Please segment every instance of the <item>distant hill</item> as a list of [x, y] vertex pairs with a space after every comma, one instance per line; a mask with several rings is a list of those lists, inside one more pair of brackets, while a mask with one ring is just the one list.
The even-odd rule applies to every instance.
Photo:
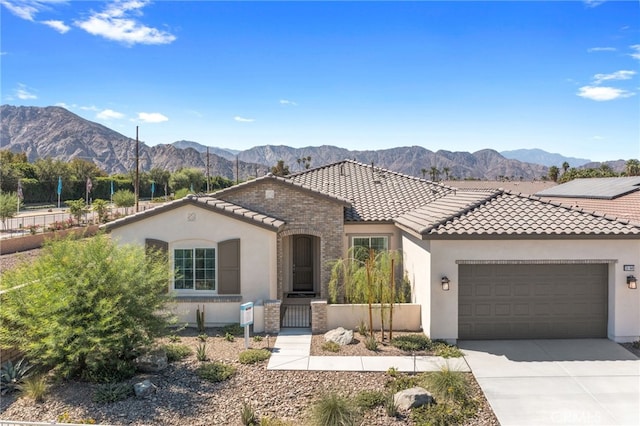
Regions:
[[197, 142], [182, 140], [171, 143], [171, 145], [181, 149], [191, 148], [201, 153], [206, 153], [208, 147], [210, 153], [210, 154], [214, 154], [227, 159], [231, 161], [235, 161], [235, 157], [240, 151], [231, 149], [214, 147], [209, 147], [206, 146]]
[[507, 158], [530, 163], [540, 164], [548, 167], [553, 166], [561, 167], [564, 162], [566, 162], [572, 167], [578, 167], [591, 162], [591, 160], [571, 157], [566, 157], [556, 153], [552, 153], [539, 149], [519, 149], [515, 150], [501, 151], [500, 154]]
[[[433, 166], [440, 171], [440, 178], [473, 179], [496, 179], [527, 180], [540, 179], [549, 172], [545, 165], [529, 163], [507, 158], [494, 150], [486, 149], [472, 153], [441, 150], [434, 152], [420, 146], [400, 147], [382, 150], [351, 151], [343, 148], [327, 145], [299, 148], [267, 145], [256, 147], [240, 152], [227, 149], [211, 147], [209, 151], [210, 173], [234, 179], [237, 159], [240, 179], [263, 175], [279, 160], [283, 159], [293, 173], [302, 170], [303, 165], [298, 159], [311, 156], [311, 167], [348, 159], [352, 159], [410, 175], [430, 178], [430, 171]], [[78, 157], [91, 160], [108, 173], [124, 173], [131, 170], [135, 161], [135, 141], [102, 125], [84, 119], [61, 107], [20, 107], [5, 105], [0, 107], [0, 149], [9, 149], [15, 152], [25, 152], [31, 162], [44, 156], [67, 160]], [[195, 167], [204, 171], [206, 164], [206, 146], [193, 141], [179, 141], [174, 143], [147, 146], [143, 141], [140, 145], [140, 165], [142, 170], [160, 167], [167, 170], [174, 171], [182, 167]]]
[[[0, 108], [0, 149], [9, 149], [14, 152], [25, 152], [29, 161], [49, 157], [64, 160], [69, 160], [75, 158], [88, 159], [110, 174], [117, 173], [125, 173], [133, 169], [135, 162], [135, 141], [100, 124], [84, 119], [61, 107], [30, 107], [3, 105]], [[181, 149], [171, 145], [158, 145], [150, 147], [141, 141], [139, 153], [140, 168], [145, 171], [158, 167], [171, 171], [184, 167], [206, 168], [206, 155], [193, 148]], [[210, 154], [209, 162], [211, 175], [220, 175], [234, 180], [237, 165], [241, 180], [256, 175], [256, 170], [263, 175], [267, 168], [259, 164], [248, 164], [241, 161], [237, 164], [215, 154]]]

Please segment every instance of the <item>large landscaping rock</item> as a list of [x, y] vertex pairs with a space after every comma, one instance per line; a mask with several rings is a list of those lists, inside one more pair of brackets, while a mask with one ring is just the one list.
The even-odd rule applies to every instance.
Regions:
[[332, 341], [342, 346], [348, 345], [352, 342], [353, 338], [353, 330], [347, 330], [342, 327], [337, 328], [329, 331], [324, 334], [325, 341]]
[[156, 349], [140, 356], [136, 358], [135, 363], [137, 369], [143, 372], [152, 373], [158, 372], [162, 370], [167, 367], [168, 361], [166, 352], [162, 349]]
[[145, 381], [134, 384], [134, 390], [136, 397], [143, 398], [147, 397], [151, 395], [156, 392], [156, 386], [149, 380], [143, 380]]
[[433, 404], [434, 400], [431, 394], [425, 389], [421, 387], [415, 387], [397, 392], [394, 396], [394, 403], [399, 410], [407, 410], [429, 404]]

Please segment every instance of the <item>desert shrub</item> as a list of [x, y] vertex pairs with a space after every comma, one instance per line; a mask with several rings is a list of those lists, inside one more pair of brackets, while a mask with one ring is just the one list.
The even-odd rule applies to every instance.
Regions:
[[208, 338], [208, 335], [204, 333], [198, 335], [198, 339], [202, 342], [206, 342]]
[[394, 394], [399, 391], [411, 388], [419, 385], [420, 381], [420, 376], [411, 376], [403, 374], [390, 379], [386, 382], [385, 387], [390, 393]]
[[632, 347], [636, 349], [640, 349], [640, 340], [639, 340], [632, 342]]
[[266, 360], [270, 357], [271, 353], [268, 349], [248, 349], [243, 351], [239, 355], [239, 362], [243, 364], [252, 364]]
[[181, 360], [187, 357], [193, 353], [190, 347], [184, 344], [171, 343], [164, 345], [164, 349], [167, 355], [168, 362], [173, 362]]
[[377, 390], [364, 390], [355, 395], [354, 401], [357, 407], [358, 407], [362, 410], [368, 410], [381, 405], [385, 403], [386, 394], [384, 392]]
[[124, 383], [108, 383], [97, 386], [92, 400], [97, 403], [110, 403], [123, 400], [128, 398], [134, 394], [134, 391], [131, 385]]
[[235, 336], [232, 334], [228, 332], [227, 332], [224, 337], [225, 340], [231, 342], [235, 341]]
[[68, 412], [65, 412], [57, 416], [57, 422], [62, 423], [86, 424], [96, 424], [96, 423], [95, 419], [91, 418], [74, 419], [71, 416]]
[[368, 327], [364, 320], [361, 320], [357, 328], [358, 333], [362, 336], [364, 337], [368, 336], [368, 331], [369, 333]]
[[[157, 253], [146, 253], [141, 246], [116, 246], [105, 234], [82, 240], [65, 239], [48, 242], [39, 259], [2, 274], [2, 288], [18, 288], [3, 294], [0, 315], [0, 346], [18, 348], [36, 365], [55, 368], [60, 375], [102, 381], [119, 381], [120, 373], [133, 374], [133, 359], [157, 337], [165, 333], [172, 317], [165, 308], [169, 298], [166, 288], [170, 275], [166, 259]], [[111, 372], [116, 373], [115, 377], [108, 377]]]
[[399, 373], [399, 371], [395, 366], [394, 368], [393, 366], [388, 368], [387, 372], [386, 372], [388, 376], [393, 377], [393, 378], [398, 377]]
[[239, 325], [241, 324], [237, 323], [233, 323], [235, 324], [229, 324], [224, 326], [223, 329], [223, 333], [228, 334], [230, 334], [234, 336], [242, 336], [244, 333], [244, 328]]
[[394, 337], [391, 341], [391, 345], [401, 350], [406, 351], [421, 351], [429, 349], [431, 346], [431, 340], [424, 335], [420, 334], [409, 334], [401, 336]]
[[48, 385], [47, 380], [45, 375], [31, 375], [23, 380], [17, 387], [25, 396], [32, 399], [36, 402], [42, 402], [48, 390]]
[[207, 361], [208, 357], [207, 358], [206, 346], [206, 342], [202, 342], [200, 343], [199, 343], [196, 349], [196, 356], [197, 360], [202, 362]]
[[374, 335], [373, 334], [368, 336], [367, 336], [364, 341], [365, 342], [365, 346], [368, 350], [373, 351], [377, 351], [378, 349], [378, 343]]
[[259, 342], [263, 341], [264, 337], [260, 335], [256, 335], [253, 337], [253, 341], [258, 342]]
[[323, 396], [313, 404], [311, 414], [311, 423], [315, 426], [350, 426], [358, 424], [359, 414], [357, 409], [353, 403], [347, 398], [333, 392]]
[[390, 417], [397, 417], [399, 414], [399, 410], [395, 400], [393, 392], [385, 395], [384, 404], [386, 414]]
[[470, 392], [470, 388], [466, 379], [462, 372], [451, 370], [444, 366], [440, 371], [428, 373], [425, 381], [428, 389], [438, 402], [446, 401], [451, 402], [464, 403], [468, 398]]
[[433, 404], [431, 405], [426, 405], [411, 410], [410, 417], [415, 423], [421, 425], [444, 426], [458, 425], [463, 424], [467, 416], [458, 406], [447, 404]]
[[197, 368], [196, 373], [200, 378], [212, 382], [221, 382], [226, 380], [233, 376], [236, 372], [236, 370], [233, 366], [229, 365], [219, 362], [214, 362], [210, 363], [206, 363]]
[[446, 358], [462, 357], [463, 355], [462, 351], [457, 347], [453, 345], [450, 345], [444, 342], [436, 342], [433, 346], [434, 355]]
[[267, 417], [262, 417], [260, 420], [259, 425], [262, 426], [295, 426], [295, 424], [287, 421], [282, 420], [277, 418]]
[[323, 343], [321, 347], [323, 351], [335, 352], [339, 352], [340, 350], [340, 345], [336, 342], [332, 341], [328, 341]]
[[241, 421], [242, 425], [247, 426], [252, 426], [258, 424], [258, 418], [254, 409], [249, 403], [243, 402], [240, 412]]
[[31, 365], [23, 358], [15, 364], [12, 361], [8, 361], [0, 366], [0, 394], [4, 395], [17, 389], [18, 386], [31, 374], [33, 366]]

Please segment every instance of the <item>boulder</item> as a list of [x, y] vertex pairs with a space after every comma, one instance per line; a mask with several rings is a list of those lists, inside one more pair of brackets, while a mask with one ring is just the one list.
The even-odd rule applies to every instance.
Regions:
[[329, 331], [324, 334], [325, 341], [332, 341], [342, 346], [348, 345], [352, 342], [353, 338], [353, 330], [347, 330], [342, 327], [337, 328]]
[[156, 349], [140, 356], [136, 358], [135, 363], [137, 369], [143, 372], [149, 373], [153, 373], [158, 372], [162, 370], [167, 367], [168, 361], [166, 352], [162, 349]]
[[434, 403], [434, 400], [431, 394], [425, 389], [421, 387], [415, 387], [397, 392], [394, 396], [394, 402], [399, 410], [407, 411], [411, 408], [416, 408], [425, 405]]
[[136, 397], [143, 398], [150, 396], [156, 392], [156, 386], [148, 379], [141, 382], [134, 384], [134, 390]]

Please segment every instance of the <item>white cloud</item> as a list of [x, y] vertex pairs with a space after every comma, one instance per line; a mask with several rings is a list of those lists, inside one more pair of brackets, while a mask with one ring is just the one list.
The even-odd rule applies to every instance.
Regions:
[[80, 106], [80, 109], [86, 111], [94, 111], [98, 112], [99, 110], [96, 106], [92, 105], [90, 106]]
[[97, 114], [96, 117], [99, 119], [105, 120], [116, 119], [120, 119], [124, 117], [124, 114], [121, 113], [110, 109], [105, 109]]
[[594, 8], [606, 2], [606, 0], [583, 0], [583, 2], [586, 6], [590, 8]]
[[130, 16], [133, 14], [138, 15], [142, 15], [141, 9], [146, 6], [149, 2], [148, 0], [129, 0], [127, 1], [120, 1], [110, 4], [103, 12], [94, 12], [85, 20], [80, 20], [75, 22], [76, 25], [91, 34], [122, 43], [129, 46], [137, 44], [167, 44], [173, 42], [176, 38], [173, 34], [154, 28], [145, 25]]
[[282, 105], [288, 105], [297, 106], [298, 104], [294, 101], [283, 99], [282, 99], [278, 102]]
[[4, 56], [5, 55], [9, 53], [5, 51], [4, 51], [0, 51], [0, 56]]
[[254, 122], [255, 120], [256, 119], [250, 118], [246, 118], [239, 116], [235, 116], [233, 119], [238, 122]]
[[0, 0], [0, 5], [2, 5], [6, 8], [13, 14], [23, 19], [34, 22], [37, 14], [42, 11], [51, 9], [50, 5], [55, 4], [61, 4], [68, 3], [68, 0]]
[[612, 87], [598, 86], [582, 86], [577, 93], [578, 96], [588, 99], [596, 101], [608, 101], [617, 99], [622, 98], [626, 98], [634, 95], [634, 93], [624, 90]]
[[612, 80], [628, 80], [632, 78], [636, 73], [636, 71], [628, 70], [622, 70], [609, 74], [596, 74], [593, 78], [593, 84], [600, 84], [605, 81]]
[[587, 49], [587, 52], [591, 53], [594, 52], [612, 52], [617, 50], [616, 48], [612, 47], [595, 47]]
[[151, 113], [142, 112], [138, 113], [138, 119], [143, 122], [150, 123], [158, 123], [165, 122], [169, 120], [168, 117], [167, 117], [160, 113]]
[[46, 21], [42, 21], [42, 23], [54, 29], [62, 34], [64, 34], [70, 30], [71, 28], [62, 21], [56, 20], [50, 20]]
[[629, 55], [634, 58], [640, 60], [640, 44], [630, 46], [630, 47], [634, 52]]
[[37, 99], [37, 95], [31, 92], [34, 90], [21, 83], [18, 83], [18, 87], [15, 90], [15, 97], [22, 100], [28, 100]]

